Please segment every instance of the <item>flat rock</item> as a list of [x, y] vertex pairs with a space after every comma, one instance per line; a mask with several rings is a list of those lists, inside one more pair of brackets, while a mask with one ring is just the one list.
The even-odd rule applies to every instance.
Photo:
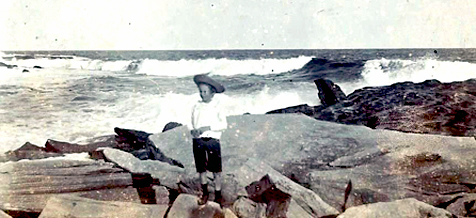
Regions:
[[39, 217], [42, 218], [64, 218], [95, 217], [116, 218], [147, 217], [163, 217], [168, 208], [168, 205], [147, 205], [136, 203], [109, 201], [98, 201], [85, 198], [69, 196], [62, 196], [60, 197], [53, 197], [49, 199], [45, 207]]
[[13, 162], [8, 162], [0, 165], [0, 180], [3, 182], [0, 185], [0, 209], [5, 210], [33, 212], [41, 212], [48, 199], [53, 196], [71, 193], [79, 194], [83, 192], [96, 191], [105, 189], [122, 188], [132, 185], [132, 181], [130, 173], [116, 167], [111, 163], [107, 163], [90, 160], [75, 160], [54, 158], [56, 159], [47, 159]]
[[374, 218], [378, 217], [409, 218], [421, 218], [425, 217], [446, 218], [450, 218], [454, 216], [451, 213], [443, 209], [432, 206], [422, 202], [415, 199], [410, 198], [408, 199], [404, 199], [391, 202], [384, 202], [363, 205], [355, 207], [348, 208], [344, 213], [340, 214], [337, 218]]

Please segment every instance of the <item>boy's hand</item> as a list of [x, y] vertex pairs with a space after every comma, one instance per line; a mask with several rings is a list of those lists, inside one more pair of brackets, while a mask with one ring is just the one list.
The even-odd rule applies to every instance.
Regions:
[[210, 126], [204, 126], [206, 127], [201, 127], [198, 129], [200, 132], [201, 135], [203, 132], [211, 130]]

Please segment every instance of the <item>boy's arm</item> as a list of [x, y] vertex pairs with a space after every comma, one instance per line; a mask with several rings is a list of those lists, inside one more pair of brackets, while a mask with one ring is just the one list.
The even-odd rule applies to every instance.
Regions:
[[228, 126], [226, 118], [226, 115], [220, 106], [218, 111], [217, 109], [217, 122], [215, 122], [210, 126], [210, 130], [217, 131], [219, 131], [227, 129]]

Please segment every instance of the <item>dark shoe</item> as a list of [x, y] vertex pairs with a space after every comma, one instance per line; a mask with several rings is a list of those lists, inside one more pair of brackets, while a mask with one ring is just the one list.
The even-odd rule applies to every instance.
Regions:
[[224, 199], [223, 199], [221, 191], [215, 191], [215, 199], [214, 201], [220, 205], [220, 207], [224, 208], [223, 207]]
[[202, 183], [202, 190], [203, 194], [201, 198], [199, 199], [198, 204], [201, 205], [205, 205], [208, 201], [209, 195], [208, 188], [208, 184], [203, 185]]

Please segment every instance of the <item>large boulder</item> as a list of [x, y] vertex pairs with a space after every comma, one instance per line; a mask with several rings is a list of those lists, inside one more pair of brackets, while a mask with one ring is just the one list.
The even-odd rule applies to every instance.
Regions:
[[371, 204], [368, 204], [350, 208], [336, 218], [374, 218], [381, 217], [404, 218], [424, 218], [428, 217], [441, 218], [450, 218], [455, 217], [449, 212], [443, 209], [432, 206], [422, 202], [415, 199], [410, 198], [406, 199], [399, 200], [392, 202], [383, 202]]
[[[362, 126], [345, 125], [316, 120], [304, 115], [290, 114], [274, 114], [271, 115], [228, 116], [229, 128], [222, 134], [221, 143], [224, 174], [234, 175], [243, 188], [261, 179], [271, 171], [256, 164], [251, 164], [250, 170], [245, 170], [246, 173], [261, 170], [256, 176], [243, 175], [238, 172], [250, 158], [258, 159], [279, 173], [291, 179], [297, 184], [310, 189], [324, 201], [340, 211], [344, 202], [344, 193], [349, 181], [352, 180], [353, 188], [349, 197], [347, 207], [383, 201], [392, 201], [411, 197], [435, 206], [449, 205], [455, 198], [455, 193], [474, 192], [476, 170], [474, 166], [472, 154], [476, 152], [476, 142], [473, 137], [456, 137], [414, 134], [385, 130], [375, 130]], [[186, 127], [179, 127], [166, 132], [150, 136], [157, 146], [167, 155], [184, 163], [186, 169], [194, 169], [191, 135]]]
[[146, 205], [138, 203], [121, 202], [113, 201], [98, 201], [85, 198], [69, 196], [62, 196], [60, 197], [54, 197], [50, 198], [39, 217], [42, 218], [69, 218], [92, 217], [117, 218], [144, 217], [144, 218], [155, 217], [163, 217], [168, 209], [168, 205]]

